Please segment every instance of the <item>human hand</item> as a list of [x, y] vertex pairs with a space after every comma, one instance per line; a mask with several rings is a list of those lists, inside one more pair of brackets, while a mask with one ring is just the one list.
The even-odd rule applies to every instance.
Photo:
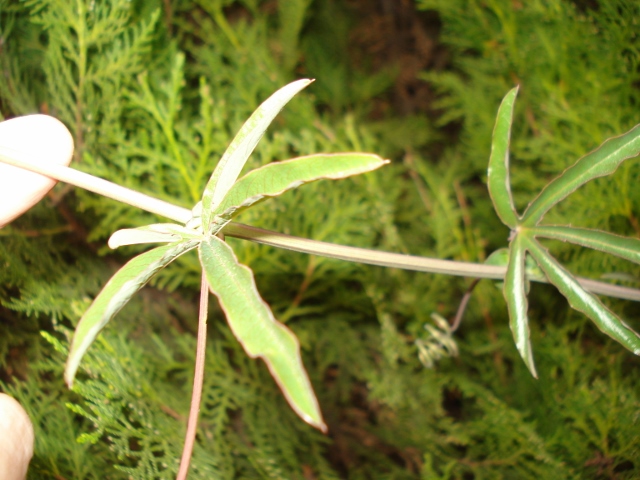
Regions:
[[[72, 158], [74, 146], [72, 137], [68, 129], [59, 120], [46, 115], [36, 114], [16, 118], [0, 122], [0, 155], [12, 157], [23, 156], [30, 161], [68, 166]], [[56, 181], [44, 176], [5, 164], [0, 161], [0, 229], [29, 209], [45, 196], [48, 191], [55, 185]]]

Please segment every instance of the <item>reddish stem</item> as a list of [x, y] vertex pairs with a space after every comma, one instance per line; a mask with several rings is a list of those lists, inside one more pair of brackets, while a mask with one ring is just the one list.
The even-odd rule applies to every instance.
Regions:
[[202, 274], [199, 318], [194, 379], [191, 404], [182, 456], [179, 471], [177, 477], [178, 480], [185, 480], [190, 466], [190, 461], [194, 446], [203, 387], [207, 327], [208, 301], [209, 288], [204, 270]]

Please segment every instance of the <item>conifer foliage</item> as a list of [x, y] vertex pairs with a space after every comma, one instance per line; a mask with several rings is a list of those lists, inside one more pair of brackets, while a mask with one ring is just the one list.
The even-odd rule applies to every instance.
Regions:
[[[300, 355], [328, 429], [328, 436], [299, 420], [265, 365], [247, 356], [217, 305], [210, 312], [204, 389], [190, 478], [443, 478], [637, 478], [640, 473], [637, 413], [640, 363], [634, 355], [606, 337], [550, 287], [521, 281], [518, 300], [529, 304], [511, 332], [503, 293], [488, 281], [479, 282], [457, 331], [442, 319], [453, 317], [468, 282], [457, 278], [375, 267], [300, 254], [227, 237], [225, 246], [211, 237], [199, 251], [185, 251], [134, 296], [85, 351], [72, 391], [64, 385], [64, 366], [77, 324], [114, 272], [148, 248], [115, 236], [116, 254], [105, 246], [113, 231], [166, 222], [160, 217], [84, 191], [59, 185], [44, 201], [0, 232], [0, 389], [20, 399], [35, 423], [36, 447], [28, 478], [175, 478], [188, 413], [202, 257], [213, 256], [233, 268], [250, 265], [257, 288], [275, 316], [298, 338]], [[367, 248], [479, 263], [507, 243], [513, 218], [502, 224], [487, 190], [492, 131], [501, 98], [519, 83], [518, 106], [509, 109], [510, 191], [498, 211], [526, 212], [526, 203], [579, 157], [637, 124], [640, 7], [633, 0], [583, 2], [416, 0], [416, 6], [438, 20], [440, 46], [446, 50], [446, 65], [421, 76], [438, 94], [438, 115], [393, 118], [389, 90], [398, 72], [393, 65], [377, 72], [349, 57], [349, 31], [359, 20], [350, 9], [357, 3], [325, 0], [168, 2], [109, 0], [0, 0], [0, 115], [4, 118], [39, 112], [56, 116], [70, 128], [76, 144], [74, 167], [189, 209], [200, 201], [218, 161], [248, 117], [263, 100], [296, 77], [315, 77], [316, 84], [290, 102], [247, 160], [246, 171], [289, 158], [343, 151], [369, 151], [395, 160], [381, 171], [336, 182], [316, 182], [265, 203], [254, 194], [251, 172], [223, 195], [207, 199], [218, 206], [213, 224], [238, 216], [243, 223], [302, 237]], [[628, 159], [613, 174], [587, 183], [548, 211], [535, 239], [523, 246], [513, 241], [515, 279], [534, 279], [541, 272], [524, 260], [526, 249], [537, 259], [554, 258], [571, 273], [639, 288], [638, 263], [556, 240], [537, 250], [545, 235], [566, 241], [557, 225], [603, 230], [629, 238], [633, 248], [640, 236], [639, 164]], [[601, 297], [598, 308], [638, 330], [640, 310], [636, 302]]]

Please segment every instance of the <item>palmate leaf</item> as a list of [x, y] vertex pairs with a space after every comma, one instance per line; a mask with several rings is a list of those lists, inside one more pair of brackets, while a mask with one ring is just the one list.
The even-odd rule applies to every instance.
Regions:
[[531, 229], [535, 237], [544, 237], [572, 243], [598, 250], [620, 257], [632, 262], [640, 264], [640, 240], [635, 238], [624, 237], [598, 230], [559, 226], [538, 226]]
[[[514, 103], [518, 88], [510, 91], [503, 100], [498, 112], [493, 138], [488, 174], [488, 187], [495, 209], [503, 223], [512, 228], [506, 273], [503, 290], [509, 309], [510, 324], [518, 350], [532, 374], [536, 376], [531, 348], [527, 312], [527, 302], [528, 280], [538, 277], [540, 273], [527, 266], [527, 251], [531, 255], [549, 281], [566, 297], [573, 308], [585, 314], [605, 333], [621, 343], [636, 354], [640, 354], [640, 337], [602, 304], [598, 298], [584, 290], [576, 278], [559, 264], [537, 241], [535, 237], [543, 237], [566, 241], [606, 252], [640, 264], [640, 240], [621, 237], [601, 231], [560, 226], [537, 226], [545, 213], [553, 206], [585, 183], [595, 178], [613, 173], [623, 160], [637, 156], [640, 152], [640, 125], [621, 136], [605, 141], [598, 149], [584, 157], [545, 187], [520, 219], [514, 207], [509, 184], [509, 143]], [[504, 251], [497, 251], [488, 260], [493, 264], [504, 262], [506, 257]]]
[[294, 334], [285, 326], [276, 320], [268, 306], [259, 295], [251, 270], [238, 262], [232, 250], [223, 240], [214, 236], [201, 243], [199, 249], [200, 259], [212, 292], [217, 296], [232, 331], [251, 358], [262, 357], [290, 405], [301, 418], [311, 425], [325, 432], [327, 428], [323, 421], [319, 406], [301, 359], [299, 342]]
[[212, 218], [212, 212], [226, 195], [236, 181], [246, 162], [267, 128], [282, 108], [301, 90], [310, 84], [313, 80], [303, 79], [291, 83], [280, 89], [261, 104], [241, 128], [221, 158], [205, 188], [202, 199], [202, 223], [205, 233], [208, 229]]
[[518, 216], [513, 201], [510, 187], [509, 172], [509, 150], [511, 129], [515, 99], [518, 92], [517, 86], [505, 96], [499, 108], [493, 133], [490, 160], [488, 170], [488, 190], [497, 214], [503, 223], [512, 229], [519, 223]]
[[81, 359], [99, 333], [105, 326], [122, 308], [130, 299], [136, 293], [159, 271], [179, 256], [194, 248], [198, 245], [198, 241], [187, 241], [158, 247], [135, 257], [122, 267], [108, 282], [78, 323], [73, 338], [65, 370], [65, 381], [71, 387]]
[[81, 320], [75, 334], [67, 367], [66, 380], [71, 385], [80, 360], [98, 333], [131, 297], [158, 271], [179, 255], [199, 245], [201, 263], [211, 289], [218, 297], [232, 330], [250, 356], [263, 358], [289, 403], [299, 416], [315, 427], [326, 431], [318, 403], [301, 360], [298, 340], [288, 328], [276, 321], [266, 303], [260, 298], [250, 269], [238, 263], [230, 247], [209, 232], [213, 215], [226, 220], [264, 199], [278, 195], [303, 184], [321, 179], [339, 179], [373, 170], [389, 162], [375, 155], [359, 153], [315, 155], [270, 164], [247, 174], [241, 181], [236, 180], [246, 161], [269, 124], [285, 103], [312, 81], [303, 79], [279, 90], [260, 106], [242, 128], [219, 163], [208, 184], [202, 199], [193, 210], [193, 216], [186, 226], [171, 224], [155, 224], [114, 232], [108, 243], [113, 248], [125, 245], [172, 242], [165, 246], [156, 248], [133, 259], [114, 275]]
[[606, 140], [602, 145], [592, 152], [579, 159], [575, 164], [567, 169], [544, 188], [528, 207], [522, 217], [522, 224], [531, 227], [537, 225], [549, 209], [562, 200], [578, 188], [593, 179], [613, 173], [624, 160], [638, 156], [640, 152], [640, 124], [621, 136]]
[[227, 221], [249, 207], [268, 198], [278, 196], [303, 184], [322, 179], [340, 179], [374, 170], [388, 163], [377, 155], [361, 153], [338, 153], [334, 154], [320, 154], [300, 157], [280, 162], [271, 163], [250, 172], [235, 183], [213, 213]]
[[522, 235], [517, 235], [511, 242], [509, 250], [509, 257], [503, 290], [509, 311], [510, 325], [516, 346], [525, 363], [533, 376], [537, 379], [537, 374], [533, 358], [530, 336], [530, 331], [527, 313], [528, 305], [525, 284], [526, 280], [525, 263], [526, 251], [523, 245], [522, 239]]
[[572, 274], [561, 265], [533, 238], [529, 238], [529, 235], [521, 235], [521, 242], [538, 264], [549, 280], [567, 299], [572, 308], [581, 312], [591, 319], [601, 331], [620, 343], [635, 354], [640, 356], [640, 336], [607, 308], [596, 296], [584, 290]]

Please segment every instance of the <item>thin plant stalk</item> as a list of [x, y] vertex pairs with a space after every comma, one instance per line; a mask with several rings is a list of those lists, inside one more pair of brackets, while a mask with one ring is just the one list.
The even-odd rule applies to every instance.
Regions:
[[470, 300], [472, 294], [480, 279], [476, 277], [467, 289], [460, 303], [455, 316], [451, 323], [450, 330], [451, 332], [455, 332], [459, 327], [461, 323], [468, 304]]
[[185, 224], [191, 217], [191, 213], [189, 210], [155, 198], [108, 181], [74, 169], [60, 165], [43, 163], [29, 155], [4, 147], [0, 147], [0, 161], [4, 163], [35, 172], [49, 177], [119, 201]]
[[191, 404], [182, 456], [177, 477], [178, 480], [186, 480], [195, 441], [202, 394], [205, 362], [207, 326], [209, 287], [204, 270], [202, 273], [200, 303], [195, 366], [193, 387]]
[[[294, 251], [372, 265], [432, 273], [499, 280], [503, 280], [507, 267], [430, 258], [371, 250], [334, 244], [296, 237], [280, 233], [231, 222], [224, 229], [225, 235]], [[65, 166], [45, 164], [19, 152], [0, 147], [0, 161], [21, 168], [44, 175], [165, 217], [181, 223], [189, 222], [192, 215], [190, 210], [143, 194], [108, 181]], [[580, 277], [576, 277], [579, 283], [590, 292], [628, 300], [640, 301], [640, 290], [606, 283]], [[544, 278], [530, 278], [534, 281], [548, 283]]]

